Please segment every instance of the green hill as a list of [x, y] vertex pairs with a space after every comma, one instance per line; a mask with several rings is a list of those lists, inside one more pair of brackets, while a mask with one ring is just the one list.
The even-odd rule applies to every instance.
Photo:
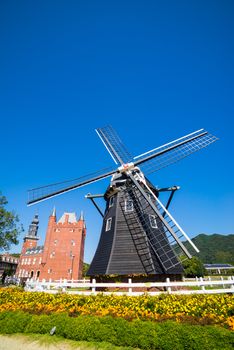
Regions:
[[[200, 234], [192, 239], [193, 243], [197, 246], [201, 253], [195, 254], [205, 263], [229, 263], [234, 265], [234, 234], [225, 235], [217, 234], [208, 235], [204, 234]], [[187, 247], [190, 247], [187, 245], [186, 243]]]

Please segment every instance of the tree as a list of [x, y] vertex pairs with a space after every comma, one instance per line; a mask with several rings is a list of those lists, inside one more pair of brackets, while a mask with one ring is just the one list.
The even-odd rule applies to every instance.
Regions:
[[200, 277], [204, 276], [205, 272], [205, 270], [204, 266], [202, 262], [199, 258], [194, 256], [190, 259], [187, 259], [183, 261], [183, 264], [185, 277]]
[[19, 235], [23, 230], [22, 226], [18, 225], [19, 221], [19, 219], [17, 215], [12, 211], [13, 212], [9, 211], [4, 207], [6, 206], [8, 202], [5, 196], [3, 196], [0, 191], [0, 250], [7, 250], [10, 248], [11, 244], [18, 244], [18, 239], [17, 239]]
[[90, 265], [89, 264], [84, 262], [83, 265], [83, 276], [85, 277]]

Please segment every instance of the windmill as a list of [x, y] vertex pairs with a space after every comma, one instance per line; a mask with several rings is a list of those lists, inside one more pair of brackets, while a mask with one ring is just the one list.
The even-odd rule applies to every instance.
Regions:
[[[216, 141], [216, 137], [201, 129], [137, 156], [133, 158], [111, 126], [103, 127], [95, 130], [115, 163], [115, 167], [105, 169], [89, 175], [69, 181], [58, 183], [29, 190], [29, 196], [28, 205], [36, 203], [106, 178], [111, 177], [110, 184], [104, 194], [93, 195], [89, 194], [85, 197], [90, 198], [103, 218], [102, 229], [97, 249], [87, 275], [93, 276], [145, 274], [150, 275], [181, 275], [183, 271], [181, 263], [181, 257], [192, 258], [189, 247], [198, 252], [197, 248], [169, 212], [168, 208], [174, 194], [179, 187], [157, 188], [150, 182], [146, 176], [180, 160]], [[161, 202], [159, 196], [162, 191], [170, 191], [170, 197], [165, 207]], [[104, 197], [106, 205], [104, 214], [95, 201], [98, 197]]]

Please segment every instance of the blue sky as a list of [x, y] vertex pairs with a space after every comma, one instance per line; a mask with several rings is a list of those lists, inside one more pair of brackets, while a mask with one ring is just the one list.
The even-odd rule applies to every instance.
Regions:
[[[234, 232], [233, 215], [234, 196], [233, 181], [233, 138], [234, 44], [234, 1], [100, 1], [19, 1], [13, 0], [0, 2], [0, 78], [1, 158], [0, 189], [9, 201], [8, 209], [15, 209], [26, 231], [35, 211], [39, 212], [40, 222], [39, 234], [43, 243], [48, 217], [55, 204], [59, 217], [65, 211], [84, 211], [88, 227], [84, 260], [90, 261], [97, 245], [101, 226], [101, 218], [89, 201], [84, 198], [84, 194], [103, 192], [108, 184], [106, 180], [31, 207], [26, 207], [27, 189], [77, 177], [114, 164], [93, 129], [110, 124], [115, 128], [130, 151], [136, 155], [201, 128], [205, 128], [219, 138], [218, 142], [174, 165], [153, 174], [150, 178], [154, 184], [162, 187], [176, 184], [181, 186], [171, 206], [171, 211], [185, 231], [192, 237], [202, 232], [227, 234]], [[20, 246], [12, 247], [12, 251], [21, 251], [22, 236]]]

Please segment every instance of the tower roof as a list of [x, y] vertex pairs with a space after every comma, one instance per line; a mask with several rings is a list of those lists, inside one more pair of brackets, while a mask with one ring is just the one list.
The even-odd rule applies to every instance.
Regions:
[[54, 205], [53, 211], [51, 216], [57, 217], [56, 216], [56, 209]]
[[25, 238], [34, 238], [38, 239], [37, 235], [38, 229], [39, 220], [38, 218], [38, 214], [35, 214], [35, 215], [30, 225], [29, 224], [29, 228], [27, 234], [26, 233]]
[[84, 215], [83, 211], [81, 211], [79, 219], [79, 221], [84, 221]]
[[59, 220], [58, 223], [65, 223], [66, 220], [66, 216], [68, 216], [68, 222], [71, 223], [76, 223], [77, 221], [76, 214], [74, 213], [69, 213], [65, 212]]

